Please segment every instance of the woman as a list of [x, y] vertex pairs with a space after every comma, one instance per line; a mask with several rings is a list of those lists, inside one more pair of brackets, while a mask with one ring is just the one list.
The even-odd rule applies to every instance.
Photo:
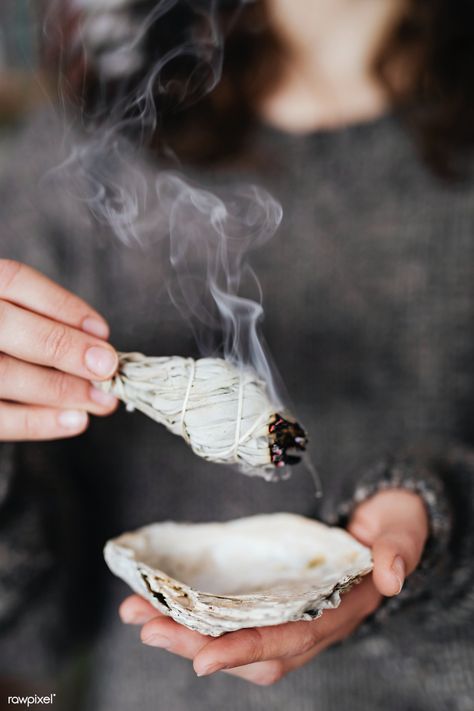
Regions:
[[[470, 10], [439, 1], [428, 8], [415, 1], [273, 1], [245, 5], [239, 18], [229, 25], [222, 79], [204, 99], [176, 113], [174, 83], [168, 81], [154, 148], [164, 144], [210, 182], [252, 176], [284, 204], [284, 222], [272, 244], [252, 258], [263, 287], [266, 310], [265, 335], [304, 422], [316, 440], [314, 448], [323, 477], [324, 500], [317, 508], [309, 482], [297, 475], [275, 487], [203, 464], [153, 423], [119, 412], [87, 429], [88, 413], [110, 415], [116, 406], [88, 384], [113, 374], [117, 356], [107, 341], [110, 326], [117, 347], [149, 353], [194, 353], [190, 335], [156, 287], [167, 272], [157, 246], [138, 252], [117, 245], [104, 250], [104, 230], [96, 227], [93, 240], [74, 206], [64, 212], [50, 193], [38, 203], [35, 242], [17, 239], [19, 204], [8, 204], [5, 226], [9, 261], [2, 262], [3, 360], [1, 438], [6, 441], [65, 439], [54, 444], [4, 446], [4, 476], [50, 492], [54, 511], [45, 528], [43, 496], [24, 500], [12, 485], [12, 505], [26, 517], [35, 502], [37, 528], [20, 527], [22, 547], [39, 552], [10, 596], [9, 616], [19, 620], [20, 640], [30, 639], [22, 603], [40, 576], [55, 583], [54, 613], [65, 609], [64, 618], [48, 625], [61, 652], [74, 653], [96, 606], [99, 581], [104, 586], [100, 633], [96, 632], [83, 708], [100, 711], [171, 706], [175, 709], [244, 708], [397, 709], [469, 709], [474, 690], [469, 670], [474, 653], [469, 624], [472, 620], [472, 453], [469, 325], [472, 319], [472, 185], [465, 161], [472, 142]], [[345, 596], [341, 607], [314, 622], [243, 631], [210, 641], [160, 616], [135, 595], [119, 607], [123, 622], [143, 625], [141, 640], [168, 653], [140, 647], [132, 630], [118, 623], [113, 606], [123, 597], [123, 586], [101, 570], [98, 549], [107, 536], [154, 520], [214, 520], [279, 509], [338, 520], [374, 551], [374, 574]], [[118, 106], [125, 83], [130, 91], [184, 18], [171, 12], [150, 26], [137, 63], [98, 87], [91, 55], [86, 75], [82, 55], [70, 52], [69, 85], [84, 87], [95, 117], [105, 95], [109, 106]], [[43, 638], [35, 662], [23, 651], [29, 670], [38, 670], [52, 648]], [[125, 7], [131, 27], [144, 5]], [[169, 65], [165, 78], [187, 72], [186, 65]], [[98, 52], [95, 73], [104, 73], [104, 52]], [[7, 671], [19, 675], [22, 664], [14, 658]], [[406, 125], [418, 136], [421, 153], [415, 149]], [[223, 24], [235, 7], [222, 3]], [[62, 26], [74, 35], [75, 18]], [[44, 671], [58, 675], [55, 659]], [[78, 528], [86, 537], [75, 543]]]

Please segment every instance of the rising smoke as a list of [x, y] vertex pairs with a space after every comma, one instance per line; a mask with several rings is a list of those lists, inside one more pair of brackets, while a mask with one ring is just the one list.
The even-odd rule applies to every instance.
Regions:
[[[236, 18], [246, 0], [52, 0], [43, 31], [50, 35], [58, 32], [57, 16], [66, 11], [75, 29], [71, 37], [59, 37], [66, 58], [86, 65], [96, 76], [99, 96], [92, 113], [81, 112], [82, 141], [76, 143], [67, 160], [49, 175], [61, 177], [66, 173], [77, 197], [85, 203], [96, 221], [108, 226], [120, 241], [128, 245], [148, 243], [157, 239], [169, 239], [169, 256], [176, 278], [170, 290], [171, 299], [188, 321], [203, 355], [220, 354], [242, 367], [251, 366], [264, 380], [277, 410], [284, 405], [278, 378], [260, 333], [263, 310], [259, 283], [248, 262], [248, 252], [265, 244], [274, 234], [282, 218], [282, 208], [263, 188], [245, 183], [223, 191], [210, 190], [196, 185], [176, 171], [158, 171], [152, 192], [149, 183], [136, 166], [137, 147], [144, 147], [160, 127], [160, 113], [171, 97], [174, 106], [185, 108], [212, 90], [221, 76], [225, 36], [220, 17], [222, 6], [227, 6], [227, 17]], [[159, 34], [163, 41], [150, 49], [150, 35], [158, 23], [167, 30]], [[243, 282], [253, 284], [257, 299], [241, 294]]]

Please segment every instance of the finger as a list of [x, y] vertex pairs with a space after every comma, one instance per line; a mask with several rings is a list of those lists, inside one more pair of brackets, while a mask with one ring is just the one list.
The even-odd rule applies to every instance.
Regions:
[[334, 634], [304, 653], [287, 659], [277, 659], [250, 664], [232, 669], [224, 670], [225, 672], [261, 686], [267, 686], [276, 683], [288, 673], [305, 665], [320, 653], [329, 647], [351, 635], [361, 622], [357, 620], [344, 626]]
[[[196, 655], [208, 642], [210, 638], [190, 630], [166, 617], [162, 616], [148, 619], [141, 633], [141, 639], [147, 645], [157, 647], [187, 659], [192, 660]], [[275, 682], [279, 671], [282, 667], [282, 663], [278, 659], [274, 661], [251, 664], [238, 668], [227, 670], [223, 670], [230, 674], [260, 685], [268, 685]], [[120, 609], [122, 618], [131, 616], [137, 613], [137, 620], [140, 615], [146, 616], [152, 614], [151, 610], [141, 606], [138, 609], [138, 603], [132, 597], [125, 601]]]
[[[141, 633], [141, 639], [145, 644], [163, 649], [187, 659], [192, 660], [197, 654], [208, 642], [210, 638], [190, 630], [166, 617], [156, 618], [147, 621]], [[268, 685], [276, 681], [278, 673], [284, 667], [278, 659], [273, 661], [250, 664], [244, 666], [223, 671], [260, 685]], [[136, 603], [130, 598], [122, 604], [126, 606], [124, 611], [126, 616], [135, 612], [134, 607]], [[142, 607], [138, 614], [151, 614], [151, 611]]]
[[112, 376], [117, 368], [118, 360], [115, 350], [107, 343], [68, 326], [37, 315], [9, 303], [0, 301], [0, 350], [18, 359], [54, 368], [83, 378], [101, 380]]
[[263, 627], [240, 630], [208, 642], [197, 655], [194, 661], [195, 672], [200, 676], [209, 675], [219, 671], [272, 660], [278, 658], [285, 658], [306, 651], [314, 646], [318, 633], [323, 636], [328, 625], [328, 618], [319, 621], [319, 630], [316, 630], [316, 623], [308, 622], [301, 622], [289, 623], [272, 627]]
[[[188, 659], [194, 659], [196, 673], [200, 676], [222, 670], [261, 685], [275, 683], [292, 665], [287, 659], [272, 659], [261, 662], [253, 662], [240, 665], [233, 665], [229, 668], [200, 669], [199, 661], [196, 666], [196, 660], [201, 651], [212, 643], [240, 634], [232, 633], [216, 640], [188, 629], [167, 617], [155, 617], [146, 623], [141, 632], [141, 639], [145, 644], [163, 649]], [[352, 629], [374, 610], [381, 600], [371, 581], [368, 580], [349, 594], [356, 598], [354, 605], [348, 605], [340, 629]], [[299, 664], [304, 663], [304, 659], [314, 655], [332, 642], [340, 627], [336, 627], [334, 633], [321, 642], [319, 646], [312, 647], [305, 655], [300, 655]], [[132, 597], [123, 604], [132, 605], [139, 604], [141, 608], [139, 614], [153, 614], [146, 602], [144, 607]], [[260, 628], [264, 630], [271, 629], [282, 634], [288, 625], [283, 625], [273, 628]], [[337, 611], [327, 611], [326, 616], [334, 615]], [[302, 624], [312, 625], [316, 623], [289, 623], [295, 625]], [[321, 623], [324, 617], [316, 622]], [[348, 623], [351, 627], [347, 628]]]
[[279, 681], [289, 670], [284, 661], [276, 659], [274, 660], [254, 663], [228, 670], [223, 670], [224, 672], [260, 686], [269, 686]]
[[86, 380], [52, 369], [23, 362], [9, 356], [0, 354], [0, 399], [20, 403], [42, 405], [62, 409], [75, 409], [86, 410], [94, 414], [103, 415], [112, 412], [116, 407], [118, 402], [116, 398], [95, 388]]
[[373, 545], [372, 552], [374, 564], [373, 575], [374, 582], [379, 591], [386, 596], [398, 595], [403, 586], [406, 577], [417, 565], [421, 557], [424, 543], [414, 531], [402, 531], [389, 532], [379, 537]]
[[59, 439], [79, 435], [88, 427], [88, 416], [86, 412], [78, 410], [59, 410], [48, 408], [7, 403], [0, 403], [0, 441], [16, 441], [49, 440]]
[[143, 643], [147, 645], [164, 649], [178, 655], [192, 660], [198, 652], [207, 644], [210, 638], [199, 633], [191, 630], [179, 624], [169, 617], [162, 617], [153, 619], [145, 624], [142, 629], [140, 637]]
[[312, 622], [295, 622], [282, 625], [241, 630], [208, 642], [198, 654], [194, 661], [194, 668], [199, 675], [206, 675], [225, 668], [229, 669], [251, 663], [294, 656], [306, 652], [325, 639], [330, 637], [350, 620], [361, 619], [375, 610], [380, 601], [380, 595], [370, 579], [366, 579], [343, 598], [343, 602], [338, 609], [326, 611], [321, 618]]
[[383, 595], [390, 596], [398, 594], [402, 587], [406, 576], [415, 569], [421, 557], [428, 533], [428, 518], [423, 501], [417, 494], [399, 489], [391, 489], [379, 493], [357, 507], [349, 526], [349, 531], [364, 543], [373, 547], [374, 569], [373, 577], [376, 586]]
[[126, 624], [136, 624], [143, 625], [148, 622], [157, 617], [162, 617], [162, 614], [148, 602], [138, 595], [132, 595], [125, 599], [119, 607], [119, 614], [122, 621]]
[[80, 298], [65, 289], [31, 267], [11, 260], [0, 259], [0, 298], [4, 299], [67, 325], [82, 329], [100, 338], [107, 338], [109, 334], [109, 327], [101, 315]]
[[283, 673], [287, 673], [304, 665], [323, 651], [337, 643], [342, 641], [353, 634], [363, 621], [365, 617], [361, 619], [352, 620], [337, 630], [334, 635], [324, 640], [320, 643], [304, 654], [296, 656], [284, 661], [284, 668]]

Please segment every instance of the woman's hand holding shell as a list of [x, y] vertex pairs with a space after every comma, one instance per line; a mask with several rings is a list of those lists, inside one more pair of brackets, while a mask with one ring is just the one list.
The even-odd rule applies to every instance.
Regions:
[[162, 648], [193, 661], [194, 668], [199, 677], [220, 671], [224, 671], [260, 685], [272, 684], [289, 672], [307, 663], [323, 650], [348, 637], [379, 606], [383, 596], [392, 596], [399, 593], [405, 579], [418, 565], [428, 534], [428, 518], [422, 501], [417, 495], [406, 491], [393, 489], [377, 494], [356, 509], [349, 526], [349, 531], [364, 544], [371, 546], [374, 560], [374, 572], [342, 597], [340, 608], [325, 611], [321, 618], [310, 622], [295, 622], [277, 626], [245, 629], [216, 638], [207, 637], [191, 630], [162, 615], [139, 596], [133, 595], [125, 600], [120, 609], [121, 618], [125, 623], [142, 625], [141, 638], [145, 644]]
[[107, 415], [115, 409], [117, 399], [94, 388], [90, 381], [107, 379], [114, 373], [118, 362], [116, 352], [105, 340], [108, 336], [108, 326], [102, 317], [82, 300], [30, 267], [10, 260], [0, 259], [0, 441], [27, 440], [48, 440], [78, 435], [87, 428], [88, 414]]

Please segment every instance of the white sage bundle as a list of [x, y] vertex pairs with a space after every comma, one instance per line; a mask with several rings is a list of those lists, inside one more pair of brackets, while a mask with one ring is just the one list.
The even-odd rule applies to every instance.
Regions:
[[112, 393], [126, 404], [129, 410], [137, 409], [163, 425], [173, 433], [182, 436], [198, 456], [216, 463], [239, 464], [245, 472], [259, 474], [268, 479], [274, 478], [276, 469], [300, 461], [297, 452], [306, 450], [306, 434], [298, 424], [277, 414], [268, 396], [265, 384], [253, 370], [238, 368], [228, 361], [217, 358], [204, 358], [196, 360], [177, 356], [165, 357], [147, 357], [138, 353], [121, 353], [119, 357], [119, 368], [112, 380], [95, 384], [106, 392]]

